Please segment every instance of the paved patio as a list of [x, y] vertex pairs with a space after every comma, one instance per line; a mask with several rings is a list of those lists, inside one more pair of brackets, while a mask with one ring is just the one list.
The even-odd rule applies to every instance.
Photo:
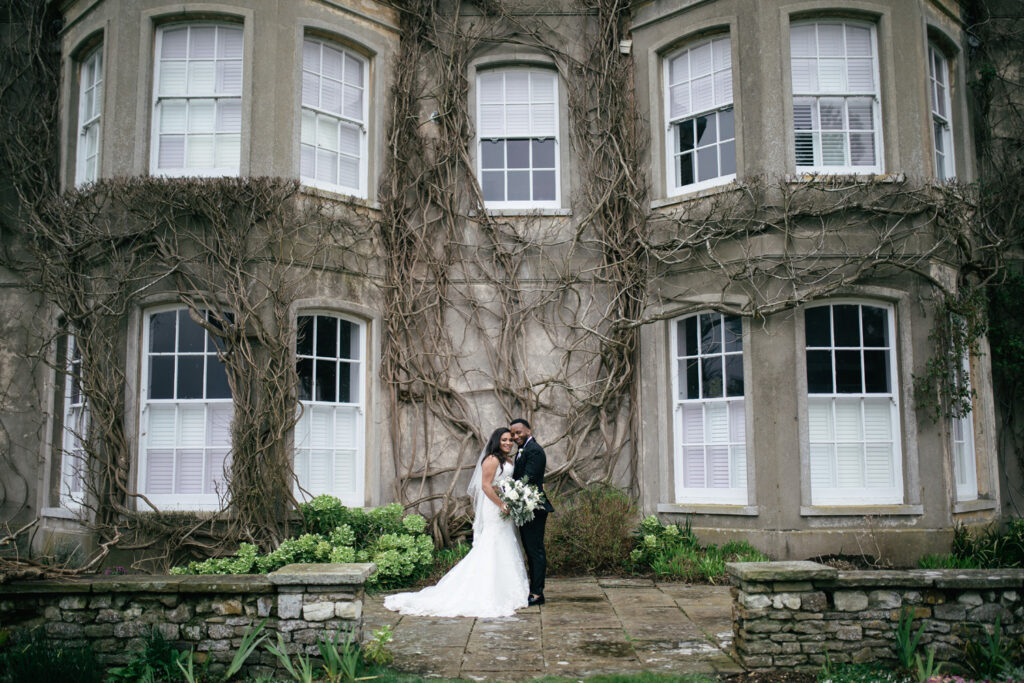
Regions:
[[369, 596], [364, 606], [364, 631], [368, 638], [372, 630], [388, 623], [396, 634], [390, 646], [396, 669], [428, 677], [517, 680], [549, 675], [572, 677], [645, 671], [684, 673], [734, 673], [743, 670], [730, 656], [732, 635], [731, 600], [728, 587], [661, 583], [640, 579], [548, 579], [545, 605], [521, 610], [513, 617], [497, 619], [406, 617], [383, 609], [383, 594]]

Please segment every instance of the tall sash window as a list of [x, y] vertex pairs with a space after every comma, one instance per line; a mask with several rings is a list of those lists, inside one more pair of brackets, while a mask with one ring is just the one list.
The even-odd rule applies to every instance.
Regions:
[[943, 53], [935, 44], [930, 43], [928, 48], [929, 62], [929, 77], [936, 176], [942, 180], [947, 180], [955, 177], [951, 120], [950, 85], [950, 71], [948, 62]]
[[100, 123], [103, 105], [103, 79], [102, 46], [98, 46], [81, 61], [79, 71], [79, 132], [76, 159], [77, 157], [76, 186], [97, 181], [100, 141]]
[[60, 504], [65, 507], [75, 507], [82, 504], [86, 495], [87, 463], [84, 443], [86, 438], [89, 424], [89, 416], [85, 398], [81, 386], [81, 355], [75, 336], [68, 334], [66, 340], [64, 366], [64, 396], [61, 444], [60, 485]]

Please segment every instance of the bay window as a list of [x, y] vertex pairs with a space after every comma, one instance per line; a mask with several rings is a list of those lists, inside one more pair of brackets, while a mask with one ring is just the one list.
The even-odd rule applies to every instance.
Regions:
[[809, 307], [805, 311], [807, 401], [812, 505], [898, 504], [903, 502], [900, 438], [896, 366], [894, 355], [894, 320], [892, 307], [857, 303], [839, 303]]
[[798, 172], [823, 173], [881, 173], [882, 165], [879, 83], [875, 29], [871, 25], [852, 22], [820, 21], [792, 24], [790, 34], [795, 164]]
[[304, 183], [325, 189], [366, 197], [367, 101], [366, 93], [367, 59], [319, 39], [308, 37], [303, 42], [300, 158], [300, 175]]
[[162, 26], [157, 32], [154, 86], [153, 125], [151, 170], [155, 175], [176, 176], [205, 176], [238, 175], [240, 165], [243, 56], [243, 31], [240, 26], [226, 25], [188, 24]]
[[481, 72], [477, 80], [477, 123], [479, 180], [487, 208], [555, 208], [559, 206], [559, 164], [557, 86], [557, 74], [550, 70], [527, 68], [512, 68]]
[[[230, 467], [231, 425], [233, 414], [232, 395], [224, 363], [217, 357], [221, 341], [192, 318], [186, 307], [150, 311], [144, 318], [141, 405], [141, 446], [139, 490], [159, 508], [218, 509], [222, 498], [226, 493], [226, 469]], [[213, 314], [205, 314], [212, 323]]]
[[682, 503], [743, 504], [747, 503], [745, 411], [742, 320], [738, 317], [711, 313], [701, 313], [675, 321], [672, 326], [673, 367], [675, 442], [675, 479], [676, 501]]
[[330, 313], [310, 313], [297, 316], [296, 367], [299, 380], [299, 420], [295, 428], [294, 468], [299, 496], [329, 494], [336, 496], [349, 506], [362, 506], [364, 502], [364, 487], [363, 424], [365, 411], [363, 394], [364, 374], [363, 350], [364, 344], [364, 325]]
[[669, 195], [699, 189], [734, 179], [736, 174], [736, 151], [731, 62], [731, 42], [729, 36], [702, 41], [668, 56], [664, 71], [668, 128], [667, 147]]

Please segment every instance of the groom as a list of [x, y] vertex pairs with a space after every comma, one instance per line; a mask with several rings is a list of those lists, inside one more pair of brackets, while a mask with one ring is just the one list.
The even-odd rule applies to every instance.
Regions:
[[[544, 545], [544, 533], [548, 513], [554, 511], [553, 507], [546, 499], [543, 507], [535, 511], [534, 519], [520, 527], [520, 534], [527, 560], [530, 581], [528, 606], [545, 604], [544, 589], [546, 570], [546, 557]], [[530, 424], [524, 419], [518, 418], [511, 421], [509, 429], [519, 448], [514, 465], [512, 478], [516, 480], [527, 479], [529, 484], [534, 485], [543, 493], [543, 485], [546, 462], [546, 455], [542, 447], [533, 439]]]

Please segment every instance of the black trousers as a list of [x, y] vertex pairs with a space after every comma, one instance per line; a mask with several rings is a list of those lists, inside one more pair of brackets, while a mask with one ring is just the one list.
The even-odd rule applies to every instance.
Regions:
[[535, 512], [534, 519], [520, 527], [520, 535], [526, 556], [531, 594], [542, 596], [544, 592], [546, 569], [546, 555], [544, 545], [544, 536], [547, 517], [548, 513], [541, 508]]

